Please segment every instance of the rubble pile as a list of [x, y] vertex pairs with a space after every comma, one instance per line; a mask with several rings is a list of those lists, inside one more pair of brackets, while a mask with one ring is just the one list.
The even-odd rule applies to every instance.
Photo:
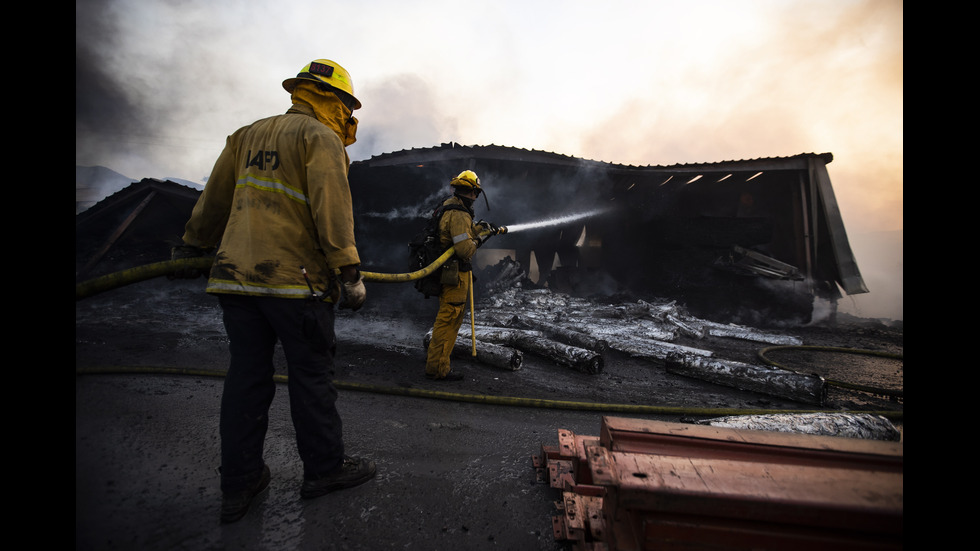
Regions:
[[824, 404], [827, 394], [825, 382], [818, 376], [801, 374], [765, 365], [755, 365], [715, 357], [711, 349], [675, 343], [682, 335], [686, 340], [707, 341], [714, 338], [740, 339], [775, 345], [801, 345], [801, 341], [795, 337], [733, 324], [721, 324], [692, 316], [674, 301], [607, 303], [541, 289], [510, 286], [483, 299], [475, 307], [474, 325], [464, 324], [458, 335], [456, 354], [470, 354], [474, 346], [495, 345], [494, 354], [481, 355], [477, 349], [476, 360], [498, 365], [504, 364], [516, 370], [521, 362], [500, 360], [521, 353], [533, 354], [585, 373], [598, 374], [604, 369], [606, 353], [614, 351], [649, 362], [674, 373], [744, 390], [764, 393], [806, 403]]

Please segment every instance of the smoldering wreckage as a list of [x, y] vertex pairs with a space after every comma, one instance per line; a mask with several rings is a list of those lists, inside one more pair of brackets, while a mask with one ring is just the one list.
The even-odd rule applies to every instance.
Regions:
[[[419, 220], [443, 194], [449, 177], [464, 167], [478, 172], [486, 184], [490, 210], [480, 216], [508, 225], [509, 232], [489, 240], [479, 252], [470, 322], [461, 329], [453, 355], [462, 361], [517, 373], [529, 360], [557, 365], [580, 378], [608, 376], [609, 358], [625, 358], [663, 373], [761, 396], [760, 403], [802, 404], [804, 412], [704, 410], [678, 416], [679, 423], [658, 423], [605, 416], [598, 437], [558, 432], [558, 447], [544, 443], [532, 462], [541, 479], [560, 491], [552, 526], [555, 540], [579, 549], [658, 549], [681, 545], [737, 549], [835, 545], [851, 548], [902, 548], [902, 428], [901, 349], [868, 351], [898, 363], [898, 377], [845, 390], [873, 398], [839, 402], [842, 374], [787, 367], [749, 350], [800, 352], [811, 346], [790, 329], [835, 322], [835, 304], [845, 294], [868, 293], [848, 244], [826, 167], [830, 154], [660, 167], [635, 167], [593, 162], [538, 151], [445, 144], [433, 148], [396, 152], [353, 163], [350, 174], [364, 272], [405, 273], [405, 236], [419, 230]], [[76, 300], [128, 283], [123, 273], [167, 260], [167, 243], [179, 236], [198, 192], [171, 182], [144, 179], [76, 215]], [[407, 315], [397, 302], [419, 299], [407, 285], [379, 284], [391, 315]], [[551, 400], [557, 407], [598, 409], [611, 413], [643, 411], [643, 405]], [[713, 478], [697, 490], [684, 486], [687, 471], [705, 479], [709, 470]], [[815, 493], [813, 481], [830, 476], [838, 489]], [[818, 320], [813, 304], [829, 304], [830, 315]], [[736, 481], [748, 476], [757, 482], [746, 486]], [[424, 349], [430, 336], [420, 333], [419, 344]], [[859, 497], [873, 492], [885, 497], [875, 500]], [[770, 480], [780, 491], [761, 487]]]

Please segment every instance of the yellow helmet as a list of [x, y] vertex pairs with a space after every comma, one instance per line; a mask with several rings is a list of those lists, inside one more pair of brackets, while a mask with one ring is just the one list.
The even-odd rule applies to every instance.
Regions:
[[450, 185], [473, 189], [479, 192], [482, 191], [479, 178], [476, 173], [470, 170], [465, 170], [451, 180]]
[[326, 85], [333, 89], [345, 93], [352, 101], [351, 110], [359, 109], [361, 104], [354, 95], [352, 82], [348, 71], [335, 62], [325, 59], [318, 59], [303, 67], [296, 77], [284, 80], [282, 86], [287, 92], [292, 93], [297, 83], [301, 80], [307, 80]]

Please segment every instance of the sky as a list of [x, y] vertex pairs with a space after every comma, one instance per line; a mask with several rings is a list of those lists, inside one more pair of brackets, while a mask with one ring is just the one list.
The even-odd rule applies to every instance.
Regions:
[[[541, 150], [593, 160], [641, 166], [722, 161], [830, 152], [835, 158], [828, 168], [845, 226], [861, 266], [857, 236], [903, 231], [903, 2], [895, 0], [475, 0], [362, 0], [358, 2], [229, 0], [76, 0], [76, 166], [104, 166], [133, 179], [175, 177], [203, 184], [228, 135], [241, 126], [288, 109], [289, 97], [280, 84], [314, 59], [329, 58], [349, 70], [359, 101], [357, 142], [347, 149], [354, 162], [388, 152], [455, 142], [465, 145], [498, 145]], [[883, 266], [901, 281], [902, 261], [891, 259]]]

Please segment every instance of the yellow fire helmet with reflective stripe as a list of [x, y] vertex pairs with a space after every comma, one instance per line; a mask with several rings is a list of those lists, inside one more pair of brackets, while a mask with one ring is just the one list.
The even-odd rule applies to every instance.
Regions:
[[479, 178], [476, 173], [470, 170], [465, 170], [451, 180], [450, 185], [473, 189], [478, 191], [482, 191]]
[[303, 67], [296, 77], [284, 80], [282, 86], [287, 92], [292, 93], [298, 81], [307, 80], [326, 85], [347, 95], [353, 102], [347, 106], [353, 110], [360, 109], [361, 103], [355, 98], [352, 82], [348, 71], [338, 64], [330, 60], [324, 59], [317, 59]]

